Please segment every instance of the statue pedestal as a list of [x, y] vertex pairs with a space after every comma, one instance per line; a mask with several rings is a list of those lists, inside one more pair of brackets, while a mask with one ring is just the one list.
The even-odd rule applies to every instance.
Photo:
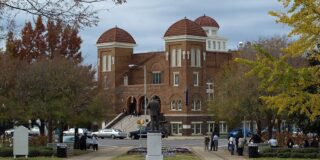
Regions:
[[147, 135], [147, 151], [146, 160], [163, 160], [162, 150], [162, 146], [161, 133], [155, 132], [148, 132]]

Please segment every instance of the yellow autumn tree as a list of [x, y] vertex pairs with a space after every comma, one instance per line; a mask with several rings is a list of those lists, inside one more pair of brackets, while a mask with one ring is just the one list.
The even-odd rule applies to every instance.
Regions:
[[[293, 0], [279, 0], [287, 10], [284, 12], [279, 12], [271, 11], [270, 15], [277, 17], [277, 22], [285, 24], [292, 28], [289, 36], [297, 37], [297, 40], [291, 43], [288, 47], [283, 50], [285, 54], [281, 58], [276, 58], [261, 49], [257, 45], [257, 49], [260, 53], [256, 61], [252, 61], [244, 59], [237, 59], [236, 61], [249, 65], [252, 69], [247, 73], [257, 75], [260, 81], [260, 87], [266, 90], [270, 94], [267, 96], [262, 96], [261, 99], [269, 106], [277, 107], [279, 112], [286, 110], [289, 113], [298, 113], [306, 115], [310, 120], [314, 120], [320, 117], [320, 51], [320, 0], [305, 0], [301, 1]], [[310, 65], [301, 67], [297, 67], [287, 63], [289, 59], [294, 57], [306, 57], [310, 61]]]

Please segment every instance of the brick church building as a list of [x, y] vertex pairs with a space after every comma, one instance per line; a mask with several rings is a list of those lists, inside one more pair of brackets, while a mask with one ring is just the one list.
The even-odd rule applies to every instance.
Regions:
[[[98, 79], [101, 86], [111, 95], [116, 114], [125, 110], [131, 114], [145, 114], [145, 104], [152, 98], [156, 98], [160, 100], [161, 106], [161, 112], [164, 116], [171, 135], [201, 135], [211, 131], [214, 124], [212, 117], [208, 112], [206, 104], [214, 98], [214, 81], [215, 75], [223, 66], [231, 60], [232, 56], [227, 49], [227, 39], [223, 38], [218, 35], [219, 25], [213, 18], [204, 15], [193, 21], [186, 18], [180, 20], [171, 25], [164, 34], [164, 51], [143, 53], [134, 53], [134, 48], [136, 45], [134, 38], [125, 30], [118, 27], [112, 28], [104, 32], [99, 38], [96, 45], [98, 50]], [[220, 132], [227, 132], [227, 125], [223, 122], [219, 123]]]

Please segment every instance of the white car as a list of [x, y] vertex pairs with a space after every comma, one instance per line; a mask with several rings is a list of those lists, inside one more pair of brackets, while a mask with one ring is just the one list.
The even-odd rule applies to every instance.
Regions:
[[[78, 128], [78, 134], [83, 135], [81, 134], [88, 133], [86, 134], [91, 135], [91, 131], [90, 133], [86, 128]], [[63, 130], [63, 135], [74, 135], [75, 131], [75, 129], [73, 128], [68, 129], [70, 130], [64, 131]]]
[[5, 135], [8, 136], [13, 136], [14, 130], [14, 128], [10, 128], [12, 129], [5, 130]]
[[104, 138], [110, 138], [114, 139], [116, 138], [123, 139], [127, 137], [127, 133], [120, 131], [122, 130], [116, 129], [101, 129], [97, 132], [92, 132], [92, 136], [96, 136], [103, 139]]
[[[40, 135], [40, 129], [36, 126], [30, 129], [29, 130], [29, 135]], [[5, 133], [6, 136], [13, 136], [15, 128], [13, 128], [6, 130]]]

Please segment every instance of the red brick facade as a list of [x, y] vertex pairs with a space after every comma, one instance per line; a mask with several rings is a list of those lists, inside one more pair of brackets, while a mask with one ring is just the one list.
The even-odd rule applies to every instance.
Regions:
[[[225, 52], [210, 52], [206, 50], [206, 36], [195, 36], [187, 31], [179, 31], [179, 34], [175, 34], [168, 29], [167, 33], [173, 34], [174, 36], [165, 36], [165, 51], [160, 52], [140, 53], [133, 53], [134, 43], [109, 42], [103, 43], [97, 43], [98, 51], [98, 78], [101, 86], [114, 96], [115, 113], [120, 113], [124, 108], [130, 113], [144, 114], [144, 65], [146, 69], [146, 93], [147, 101], [156, 96], [160, 99], [161, 105], [161, 111], [165, 116], [169, 129], [172, 134], [190, 135], [195, 134], [203, 134], [208, 132], [207, 123], [213, 118], [208, 113], [206, 104], [209, 96], [206, 91], [208, 82], [214, 82], [215, 75], [221, 68], [225, 64], [231, 60], [231, 53]], [[199, 32], [200, 26], [192, 21], [185, 19], [186, 23], [178, 21], [184, 25], [192, 25], [192, 27], [186, 26], [175, 26], [173, 25], [169, 28], [179, 29], [188, 27]], [[129, 67], [130, 64], [135, 64], [135, 67]], [[179, 79], [175, 84], [175, 79]], [[195, 124], [200, 124], [197, 128]], [[176, 127], [181, 127], [181, 129], [176, 129]], [[200, 130], [194, 131], [200, 127]]]

